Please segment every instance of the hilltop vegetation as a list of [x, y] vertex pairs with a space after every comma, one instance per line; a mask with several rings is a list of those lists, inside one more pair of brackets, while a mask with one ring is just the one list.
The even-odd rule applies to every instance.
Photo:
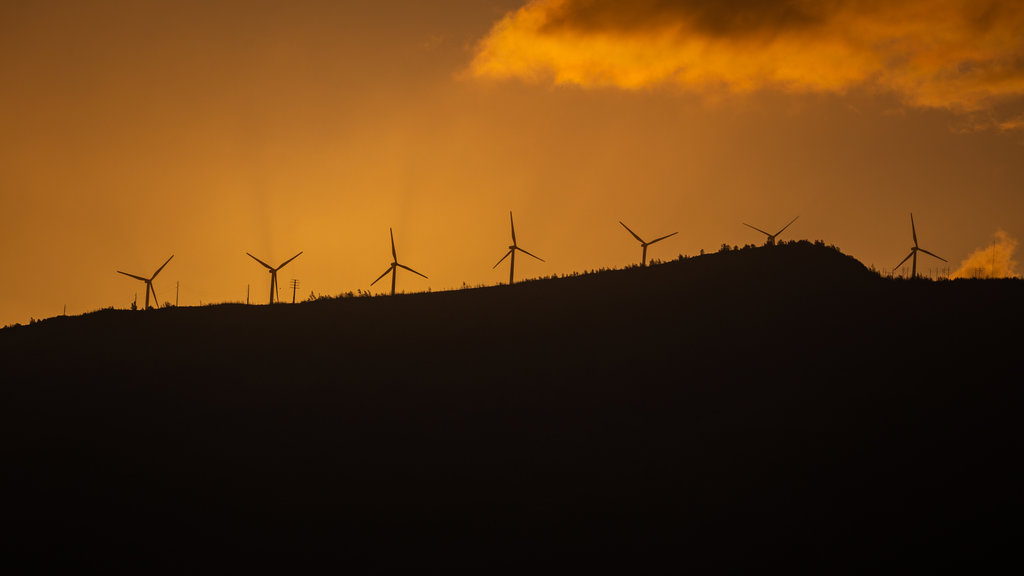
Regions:
[[839, 250], [804, 242], [702, 255], [653, 266], [458, 291], [388, 297], [323, 299], [296, 305], [171, 308], [142, 312], [107, 310], [2, 331], [4, 451], [17, 504], [8, 516], [19, 527], [16, 548], [53, 561], [113, 563], [136, 551], [174, 568], [192, 566], [198, 552], [215, 551], [251, 560], [278, 553], [288, 563], [327, 553], [339, 567], [486, 556], [493, 562], [548, 566], [550, 560], [624, 561], [635, 567], [661, 559], [685, 566], [741, 567], [783, 561], [836, 566], [859, 560], [941, 565], [1009, 555], [1021, 477], [1014, 463], [1020, 451], [1019, 339], [1001, 333], [1024, 318], [1022, 281], [901, 281], [882, 278]]

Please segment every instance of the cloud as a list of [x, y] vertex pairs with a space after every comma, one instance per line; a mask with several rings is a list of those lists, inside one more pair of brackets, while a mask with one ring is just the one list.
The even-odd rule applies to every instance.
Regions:
[[976, 250], [963, 261], [957, 271], [953, 273], [952, 278], [1015, 278], [1019, 276], [1016, 270], [1017, 263], [1013, 260], [1013, 255], [1018, 243], [1016, 239], [1012, 238], [1004, 230], [998, 230], [994, 236], [992, 244]]
[[1024, 3], [1019, 0], [582, 0], [534, 0], [502, 18], [478, 44], [469, 72], [478, 79], [514, 79], [591, 87], [635, 89], [670, 85], [698, 93], [745, 93], [767, 89], [796, 93], [841, 93], [858, 88], [897, 93], [907, 105], [972, 113], [1024, 96]]
[[1004, 131], [1019, 130], [1024, 130], [1024, 115], [1019, 115], [1014, 117], [1004, 119], [999, 121], [997, 125], [999, 129]]

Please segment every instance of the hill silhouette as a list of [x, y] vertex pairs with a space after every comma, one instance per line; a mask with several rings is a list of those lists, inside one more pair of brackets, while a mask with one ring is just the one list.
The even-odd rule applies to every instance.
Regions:
[[295, 305], [170, 308], [141, 312], [106, 310], [1, 331], [4, 449], [14, 550], [46, 563], [120, 567], [135, 560], [173, 572], [194, 568], [203, 554], [216, 553], [228, 568], [279, 560], [291, 566], [314, 558], [333, 561], [335, 568], [417, 566], [482, 568], [611, 566], [727, 569], [774, 565], [842, 568], [971, 565], [1013, 557], [1021, 478], [1015, 463], [1021, 449], [1019, 338], [1004, 331], [1024, 318], [1024, 284], [1019, 280], [931, 282], [884, 279], [832, 247], [800, 242], [719, 252], [657, 265], [475, 289], [390, 297], [325, 299]]

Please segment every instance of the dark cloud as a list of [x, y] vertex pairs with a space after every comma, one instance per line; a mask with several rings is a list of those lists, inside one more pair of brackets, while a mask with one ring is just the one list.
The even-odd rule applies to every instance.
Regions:
[[570, 0], [558, 5], [552, 12], [545, 26], [551, 32], [567, 29], [588, 32], [620, 32], [631, 33], [677, 26], [685, 22], [687, 26], [711, 35], [720, 36], [773, 33], [819, 25], [835, 9], [836, 1], [776, 0], [632, 0], [628, 1], [606, 0]]
[[842, 92], [859, 87], [896, 93], [910, 106], [944, 108], [972, 114], [996, 104], [1017, 101], [1024, 95], [1024, 1], [1011, 0], [535, 0], [503, 18], [479, 45], [471, 70], [479, 78], [519, 78], [590, 87], [607, 86], [634, 89], [669, 83], [693, 91], [723, 90], [742, 93], [768, 88], [790, 92]]

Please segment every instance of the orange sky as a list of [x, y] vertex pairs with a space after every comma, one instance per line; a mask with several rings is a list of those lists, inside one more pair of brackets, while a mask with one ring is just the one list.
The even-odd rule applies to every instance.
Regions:
[[416, 291], [505, 282], [508, 268], [491, 269], [508, 246], [508, 210], [515, 212], [519, 243], [548, 262], [517, 259], [517, 278], [623, 266], [639, 259], [641, 249], [617, 222], [621, 219], [642, 236], [678, 235], [650, 248], [650, 259], [762, 241], [740, 222], [775, 229], [800, 216], [782, 238], [822, 239], [878, 269], [895, 266], [910, 250], [909, 212], [914, 211], [921, 246], [950, 260], [948, 266], [922, 256], [920, 270], [955, 269], [1001, 231], [1011, 241], [1024, 237], [1024, 9], [1019, 2], [838, 1], [829, 3], [561, 0], [539, 2], [462, 0], [236, 2], [181, 1], [29, 2], [0, 4], [0, 258], [0, 325], [111, 306], [124, 308], [144, 286], [114, 271], [148, 276], [172, 253], [175, 257], [154, 283], [161, 301], [173, 301], [177, 281], [182, 305], [243, 300], [250, 284], [254, 303], [266, 301], [269, 276], [245, 251], [273, 264], [305, 251], [278, 276], [283, 291], [293, 277], [300, 280], [299, 298], [364, 289], [391, 264], [388, 228], [393, 226], [400, 261], [431, 277], [399, 274], [398, 290]]

